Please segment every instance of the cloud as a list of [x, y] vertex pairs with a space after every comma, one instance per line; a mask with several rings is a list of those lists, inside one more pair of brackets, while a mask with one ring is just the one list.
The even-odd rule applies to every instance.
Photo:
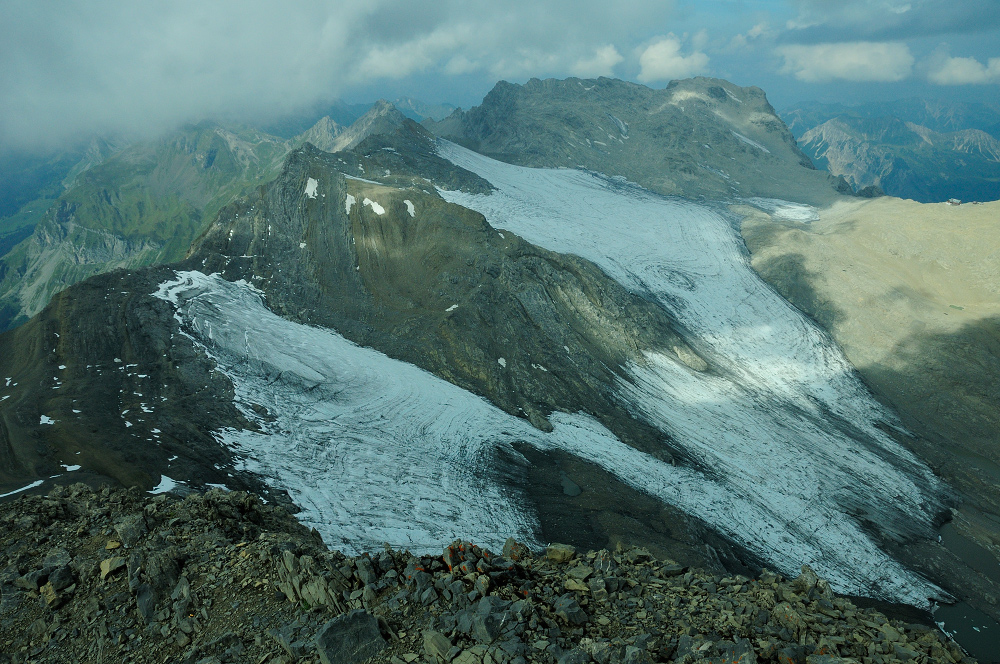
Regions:
[[797, 14], [785, 24], [790, 33], [784, 38], [790, 43], [816, 43], [861, 40], [870, 41], [900, 41], [922, 37], [947, 34], [979, 34], [997, 29], [1000, 25], [1000, 17], [996, 0], [791, 0]]
[[613, 76], [614, 67], [623, 61], [623, 57], [613, 45], [606, 45], [597, 49], [592, 57], [581, 59], [576, 62], [570, 70], [573, 75], [584, 78], [593, 78], [601, 76]]
[[927, 77], [930, 82], [940, 85], [955, 85], [984, 84], [1000, 82], [1000, 58], [990, 58], [985, 65], [973, 57], [951, 57], [945, 46], [936, 51], [928, 58], [927, 67]]
[[671, 33], [655, 42], [643, 50], [639, 58], [640, 70], [637, 79], [644, 83], [685, 78], [707, 71], [710, 58], [704, 53], [696, 50], [687, 55], [682, 55], [681, 51], [682, 45], [681, 40]]
[[779, 46], [775, 52], [785, 60], [781, 73], [792, 74], [799, 80], [812, 83], [839, 79], [851, 81], [886, 82], [900, 81], [910, 76], [915, 61], [907, 45], [900, 43], [851, 42], [808, 45], [802, 44]]
[[773, 37], [774, 33], [767, 22], [759, 22], [745, 33], [734, 35], [726, 48], [727, 51], [735, 51], [745, 49], [750, 47], [755, 43], [763, 39], [767, 39]]
[[412, 77], [434, 82], [434, 102], [450, 90], [459, 92], [459, 103], [479, 98], [500, 78], [611, 74], [624, 60], [619, 49], [634, 47], [636, 26], [664, 25], [671, 19], [673, 2], [611, 4], [601, 0], [515, 0], [501, 4], [486, 0], [298, 0], [289, 4], [262, 0], [173, 0], [169, 3], [126, 0], [68, 0], [56, 12], [49, 4], [0, 0], [0, 149], [53, 144], [99, 132], [151, 135], [187, 122], [216, 117], [252, 120], [314, 106], [340, 96], [353, 97], [383, 94], [420, 94], [407, 86]]

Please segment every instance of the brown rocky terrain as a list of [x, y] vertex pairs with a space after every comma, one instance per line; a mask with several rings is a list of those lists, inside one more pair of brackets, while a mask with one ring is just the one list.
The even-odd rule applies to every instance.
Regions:
[[823, 664], [973, 661], [933, 628], [894, 621], [836, 595], [807, 566], [794, 581], [764, 571], [756, 578], [715, 575], [656, 558], [643, 548], [579, 552], [558, 543], [537, 554], [510, 539], [499, 556], [468, 542], [455, 542], [438, 555], [421, 556], [388, 548], [352, 559], [329, 549], [280, 507], [270, 507], [250, 493], [213, 490], [184, 497], [78, 484], [54, 489], [47, 496], [26, 495], [0, 505], [0, 662], [89, 662], [284, 663], [424, 662], [431, 664], [674, 662]]
[[[819, 211], [819, 220], [808, 224], [778, 220], [744, 207], [736, 210], [745, 217], [741, 228], [755, 269], [790, 301], [825, 326], [872, 389], [898, 412], [911, 435], [899, 436], [900, 441], [915, 451], [961, 494], [962, 504], [954, 513], [953, 528], [962, 549], [975, 548], [983, 562], [953, 575], [955, 591], [996, 619], [1000, 586], [996, 560], [1000, 559], [1000, 450], [997, 433], [1000, 422], [1000, 326], [1000, 271], [998, 225], [999, 203], [950, 205], [920, 203], [888, 197], [867, 201], [845, 201]], [[936, 569], [952, 567], [926, 545], [917, 555], [927, 558]]]

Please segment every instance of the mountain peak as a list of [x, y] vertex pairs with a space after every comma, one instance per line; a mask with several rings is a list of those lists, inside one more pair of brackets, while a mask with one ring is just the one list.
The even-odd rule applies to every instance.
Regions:
[[625, 178], [662, 194], [694, 198], [725, 199], [756, 196], [801, 200], [813, 204], [825, 204], [839, 196], [838, 182], [814, 168], [759, 88], [737, 86], [721, 79], [699, 78], [674, 81], [663, 90], [603, 77], [595, 79], [530, 79], [524, 86], [500, 80], [479, 105], [463, 113], [457, 112], [439, 122], [423, 123], [435, 134], [496, 159], [525, 166], [583, 168]]
[[391, 103], [384, 99], [380, 99], [374, 103], [370, 109], [349, 127], [338, 135], [327, 151], [336, 152], [353, 148], [366, 138], [374, 134], [387, 134], [394, 133], [409, 120]]
[[329, 116], [324, 116], [309, 129], [298, 137], [295, 142], [300, 144], [306, 142], [311, 143], [318, 148], [325, 151], [331, 152], [335, 150], [336, 140], [345, 130], [342, 126], [338, 124]]

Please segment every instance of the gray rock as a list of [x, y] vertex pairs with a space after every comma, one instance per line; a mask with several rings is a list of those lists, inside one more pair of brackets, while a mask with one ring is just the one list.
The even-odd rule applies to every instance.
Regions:
[[435, 661], [440, 662], [445, 662], [449, 661], [448, 656], [452, 648], [452, 643], [446, 636], [434, 630], [427, 630], [423, 632], [423, 641], [425, 653]]
[[580, 606], [573, 593], [566, 593], [558, 598], [554, 604], [554, 613], [568, 623], [572, 625], [579, 625], [587, 623], [589, 618]]
[[315, 644], [322, 664], [359, 664], [381, 652], [388, 645], [380, 632], [378, 621], [374, 616], [362, 610], [354, 610], [327, 623], [320, 629], [315, 638]]
[[564, 652], [558, 659], [557, 664], [587, 664], [592, 661], [589, 654], [578, 648]]
[[145, 521], [142, 515], [134, 514], [125, 517], [118, 522], [115, 526], [115, 530], [122, 544], [128, 547], [134, 546], [148, 531]]
[[568, 545], [555, 543], [557, 544], [549, 544], [546, 550], [546, 558], [551, 561], [558, 563], [563, 563], [567, 562], [573, 558], [576, 552], [575, 547]]

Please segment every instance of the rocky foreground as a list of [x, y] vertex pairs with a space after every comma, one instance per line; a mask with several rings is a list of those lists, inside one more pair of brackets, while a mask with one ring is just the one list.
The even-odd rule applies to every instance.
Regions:
[[835, 595], [807, 566], [795, 581], [764, 571], [758, 579], [715, 576], [654, 558], [643, 549], [581, 553], [557, 543], [538, 555], [510, 539], [500, 556], [467, 542], [455, 542], [436, 557], [388, 549], [352, 559], [332, 550], [281, 508], [268, 506], [249, 493], [213, 490], [203, 494], [147, 496], [133, 489], [93, 489], [80, 484], [53, 489], [48, 496], [23, 496], [0, 507], [0, 663], [101, 662], [220, 664], [230, 662], [351, 664], [357, 662], [488, 664], [551, 662], [559, 664], [673, 662], [824, 664], [914, 662], [972, 662], [959, 647], [925, 626], [899, 623]]

